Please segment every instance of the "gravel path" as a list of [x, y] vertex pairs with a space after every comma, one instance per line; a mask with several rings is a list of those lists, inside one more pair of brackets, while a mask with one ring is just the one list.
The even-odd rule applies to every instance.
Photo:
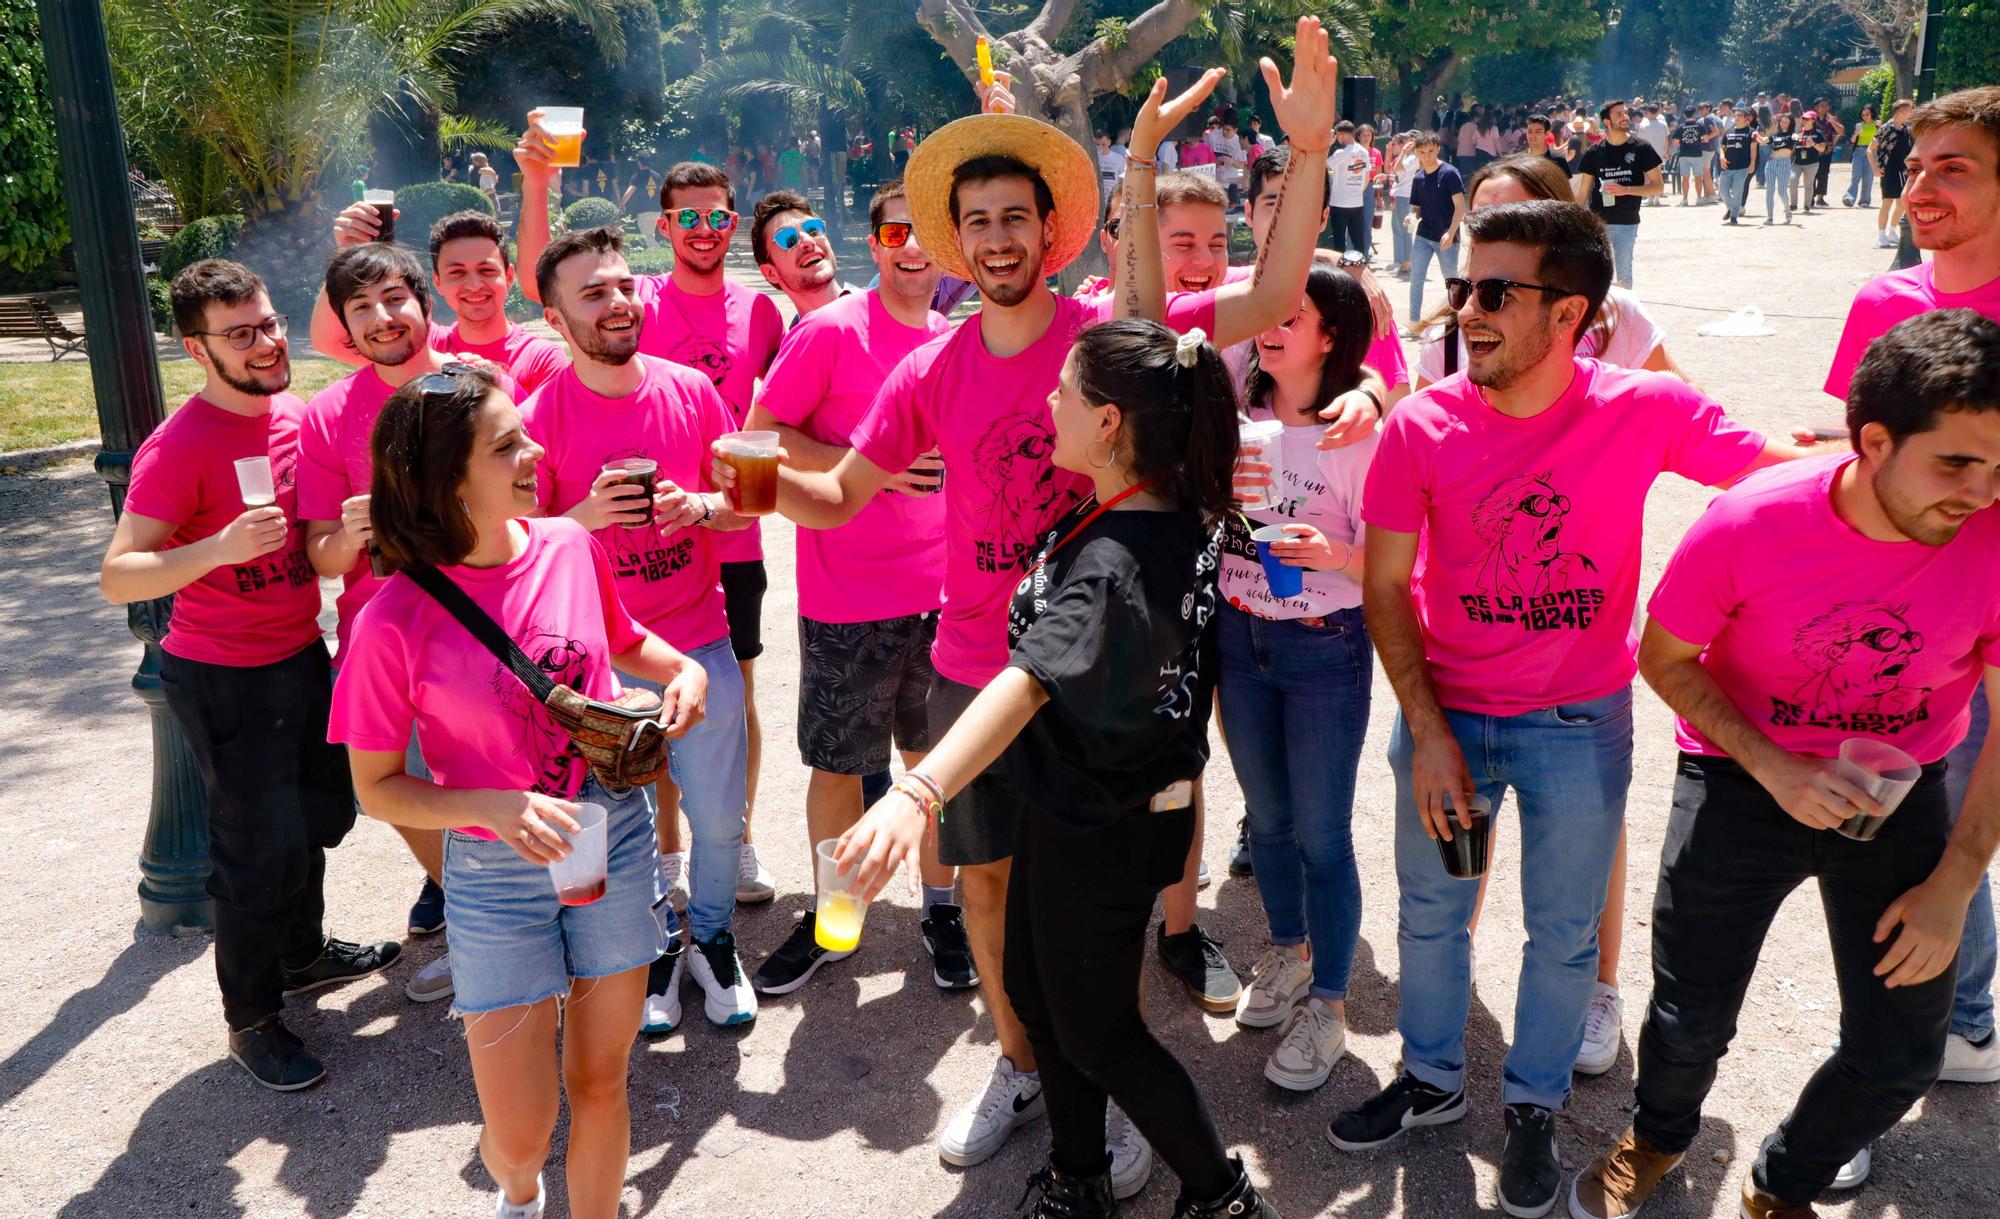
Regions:
[[[459, 1033], [441, 1008], [407, 1003], [400, 985], [442, 945], [418, 942], [389, 977], [319, 994], [289, 1009], [292, 1024], [329, 1064], [326, 1084], [290, 1097], [257, 1090], [228, 1061], [206, 941], [135, 935], [135, 859], [148, 800], [146, 715], [128, 688], [138, 648], [95, 589], [95, 567], [111, 526], [101, 486], [83, 462], [0, 479], [0, 691], [0, 779], [18, 794], [0, 813], [10, 850], [0, 857], [6, 969], [0, 983], [0, 1137], [10, 1213], [84, 1218], [490, 1215], [490, 1187], [476, 1157], [477, 1109]], [[693, 1013], [684, 1031], [635, 1049], [629, 1216], [1005, 1215], [1047, 1147], [1042, 1129], [1023, 1131], [992, 1162], [966, 1172], [942, 1166], [931, 1143], [947, 1115], [982, 1083], [996, 1052], [979, 1004], [932, 987], [911, 901], [900, 889], [871, 918], [863, 951], [792, 996], [769, 1002], [747, 1033], [714, 1030]], [[1467, 1121], [1368, 1157], [1336, 1153], [1321, 1138], [1326, 1119], [1391, 1078], [1397, 1055], [1391, 784], [1383, 753], [1393, 700], [1380, 678], [1355, 817], [1367, 905], [1350, 1006], [1350, 1052], [1316, 1095], [1280, 1093], [1260, 1073], [1273, 1037], [1199, 1014], [1155, 967], [1149, 1004], [1156, 1027], [1201, 1081], [1226, 1136], [1287, 1216], [1423, 1217], [1497, 1213], [1498, 1080], [1522, 938], [1513, 838], [1507, 837], [1480, 941], [1468, 1053], [1475, 1107]], [[1739, 417], [1774, 432], [1833, 413], [1818, 388], [1851, 292], [1885, 264], [1860, 213], [1838, 210], [1785, 229], [1722, 229], [1717, 209], [1649, 208], [1637, 258], [1640, 287], [1684, 368]], [[1700, 1140], [1648, 1219], [1734, 1216], [1740, 1174], [1838, 1034], [1830, 960], [1817, 901], [1801, 891], [1775, 926]], [[1943, 1085], [1879, 1145], [1872, 1182], [1824, 1211], [1845, 1218], [2000, 1215], [2000, 1089]], [[759, 682], [768, 752], [757, 831], [781, 891], [774, 906], [743, 911], [736, 930], [752, 966], [782, 938], [810, 891], [792, 721], [797, 669], [789, 527], [770, 529], [772, 624]], [[1665, 708], [1641, 687], [1631, 812], [1630, 941], [1623, 968], [1629, 1047], [1649, 990], [1646, 924], [1674, 756]], [[397, 935], [418, 874], [392, 832], [365, 820], [330, 859], [330, 930], [349, 939]], [[1218, 878], [1201, 916], [1245, 969], [1263, 945], [1256, 893], [1222, 868], [1242, 803], [1224, 761], [1211, 774], [1207, 856]], [[1623, 1127], [1634, 1067], [1629, 1048], [1608, 1075], [1579, 1082], [1560, 1131], [1566, 1160], [1579, 1167]], [[1652, 497], [1647, 587], [1708, 493], [1668, 478]], [[1752, 340], [1700, 339], [1694, 328], [1746, 302], [1763, 306], [1780, 335]], [[1167, 1216], [1177, 1184], [1163, 1167], [1127, 1214]]]

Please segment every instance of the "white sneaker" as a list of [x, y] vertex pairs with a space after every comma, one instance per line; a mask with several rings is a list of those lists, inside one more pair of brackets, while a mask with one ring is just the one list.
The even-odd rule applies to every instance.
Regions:
[[661, 889], [674, 910], [684, 916], [688, 906], [689, 896], [687, 888], [687, 857], [685, 852], [674, 852], [661, 855]]
[[1304, 998], [1312, 980], [1311, 961], [1298, 959], [1294, 946], [1271, 946], [1254, 966], [1252, 980], [1239, 997], [1235, 1018], [1238, 1024], [1250, 1028], [1264, 1028], [1278, 1026]]
[[1939, 1081], [1968, 1084], [1988, 1084], [2000, 1082], [2000, 1035], [1989, 1035], [1984, 1046], [1976, 1046], [1963, 1036], [1953, 1033], [1948, 1035]]
[[1145, 1187], [1153, 1167], [1154, 1153], [1149, 1143], [1114, 1101], [1107, 1104], [1105, 1128], [1106, 1145], [1111, 1157], [1110, 1177], [1114, 1197], [1122, 1200], [1134, 1196]]
[[1598, 981], [1585, 1017], [1583, 1041], [1574, 1065], [1575, 1072], [1592, 1076], [1603, 1074], [1615, 1063], [1622, 1039], [1622, 998], [1617, 988]]
[[682, 956], [687, 959], [686, 968], [703, 991], [705, 1016], [716, 1026], [731, 1026], [745, 1024], [754, 1020], [758, 1013], [757, 997], [741, 966], [731, 932], [722, 932], [706, 942], [694, 938]]
[[454, 994], [455, 988], [450, 966], [450, 958], [447, 952], [419, 970], [405, 984], [405, 995], [413, 1002], [426, 1003], [448, 998]]
[[774, 879], [761, 863], [754, 844], [744, 843], [741, 847], [738, 878], [736, 883], [735, 898], [739, 903], [757, 904], [773, 900], [775, 893]]
[[1888, 249], [1897, 248], [1899, 244], [1899, 239], [1892, 237], [1886, 230], [1878, 238], [1878, 248]]
[[1199, 860], [1196, 881], [1197, 889], [1207, 889], [1212, 884], [1212, 878], [1205, 859]]
[[1317, 997], [1310, 997], [1292, 1012], [1280, 1042], [1267, 1061], [1265, 1076], [1270, 1082], [1293, 1091], [1312, 1091], [1327, 1080], [1334, 1065], [1344, 1052], [1346, 1027], [1343, 1018], [1335, 1013], [1330, 1003]]
[[504, 1190], [497, 1193], [495, 1209], [495, 1219], [541, 1219], [544, 1213], [546, 1194], [543, 1176], [538, 1173], [537, 1184], [537, 1194], [534, 1200], [526, 1204], [514, 1204], [507, 1201]]
[[1045, 1105], [1037, 1073], [1016, 1071], [1010, 1059], [1002, 1055], [982, 1093], [953, 1117], [939, 1137], [939, 1156], [946, 1162], [963, 1168], [978, 1164], [992, 1156], [1016, 1127], [1044, 1114]]
[[680, 991], [690, 953], [677, 935], [670, 940], [670, 951], [657, 960], [649, 971], [648, 990], [643, 1007], [641, 1032], [658, 1036], [668, 1033], [680, 1025], [683, 1015]]
[[[1865, 1145], [1848, 1162], [1842, 1165], [1827, 1188], [1833, 1190], [1849, 1190], [1857, 1188], [1866, 1182], [1872, 1171], [1872, 1147]], [[1765, 1136], [1760, 1145], [1759, 1156], [1765, 1154], [1777, 1136], [1773, 1133]]]

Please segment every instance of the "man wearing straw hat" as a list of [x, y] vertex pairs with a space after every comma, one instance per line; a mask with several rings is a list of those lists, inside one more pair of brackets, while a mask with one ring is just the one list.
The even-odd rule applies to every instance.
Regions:
[[[1140, 314], [1139, 280], [1159, 299], [1157, 244], [1149, 266], [1121, 245], [1118, 292], [1088, 301], [1056, 295], [1044, 281], [1083, 252], [1096, 230], [1099, 185], [1091, 155], [1053, 126], [1013, 114], [1005, 79], [996, 73], [997, 88], [985, 91], [987, 113], [951, 123], [926, 139], [910, 159], [905, 181], [916, 232], [943, 272], [977, 283], [983, 308], [973, 319], [913, 352], [892, 372], [854, 436], [855, 445], [829, 473], [780, 472], [779, 510], [805, 527], [832, 528], [851, 518], [898, 472], [935, 445], [947, 466], [945, 603], [932, 656], [939, 676], [929, 707], [933, 737], [942, 734], [1007, 662], [1005, 605], [1042, 532], [1088, 488], [1053, 466], [1049, 396], [1076, 335], [1099, 320]], [[939, 827], [939, 858], [960, 867], [968, 928], [1002, 1055], [984, 1092], [950, 1121], [940, 1139], [941, 1157], [968, 1166], [992, 1156], [1015, 1127], [1043, 1112], [1032, 1047], [1001, 986], [1006, 880], [1022, 803], [995, 769], [953, 799]], [[1260, 277], [1209, 292], [1175, 295], [1163, 307], [1169, 326], [1202, 329], [1220, 346], [1243, 340], [1291, 315], [1303, 290], [1322, 206], [1326, 145], [1334, 111], [1334, 65], [1317, 18], [1302, 18], [1290, 88], [1270, 61], [1262, 64], [1276, 114], [1294, 144], [1290, 172]], [[1119, 1197], [1138, 1192], [1151, 1168], [1151, 1149], [1116, 1108], [1106, 1116], [1113, 1185]], [[1142, 114], [1133, 147], [1150, 148], [1211, 91], [1222, 75], [1217, 69], [1179, 99]], [[1130, 160], [1127, 213], [1154, 208], [1150, 160]], [[715, 477], [726, 484], [731, 473], [717, 462]]]

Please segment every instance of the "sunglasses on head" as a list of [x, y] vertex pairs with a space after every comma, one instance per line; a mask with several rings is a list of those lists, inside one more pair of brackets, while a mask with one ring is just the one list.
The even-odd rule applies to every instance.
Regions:
[[913, 233], [913, 223], [906, 221], [884, 221], [875, 225], [873, 231], [876, 240], [882, 247], [894, 249], [907, 245]]
[[662, 232], [666, 231], [669, 216], [683, 230], [694, 230], [705, 220], [709, 228], [716, 233], [727, 233], [733, 230], [738, 220], [737, 213], [721, 208], [704, 211], [693, 208], [682, 208], [667, 214], [660, 219], [658, 226]]
[[795, 248], [807, 237], [822, 237], [826, 232], [826, 225], [823, 219], [812, 217], [804, 220], [795, 225], [788, 225], [774, 231], [771, 235], [771, 243], [781, 251], [789, 251]]
[[1475, 298], [1481, 312], [1492, 313], [1504, 308], [1509, 290], [1526, 289], [1560, 296], [1572, 294], [1566, 289], [1556, 287], [1498, 278], [1483, 279], [1476, 282], [1463, 278], [1446, 278], [1445, 283], [1448, 303], [1454, 310], [1464, 308], [1467, 303]]
[[464, 380], [476, 372], [471, 366], [457, 361], [451, 361], [444, 364], [439, 371], [428, 373], [415, 380], [412, 385], [420, 401], [415, 430], [417, 443], [421, 444], [423, 440], [425, 411], [421, 407], [433, 399], [449, 398], [459, 391]]

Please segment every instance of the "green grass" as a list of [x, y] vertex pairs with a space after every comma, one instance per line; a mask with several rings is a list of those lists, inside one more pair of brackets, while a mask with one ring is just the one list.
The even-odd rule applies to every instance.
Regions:
[[[0, 452], [39, 448], [96, 437], [99, 431], [88, 363], [72, 357], [59, 363], [0, 363]], [[191, 360], [171, 360], [159, 365], [167, 410], [173, 410], [200, 389], [204, 378], [201, 368]], [[294, 359], [291, 393], [305, 399], [349, 370], [329, 359]]]

